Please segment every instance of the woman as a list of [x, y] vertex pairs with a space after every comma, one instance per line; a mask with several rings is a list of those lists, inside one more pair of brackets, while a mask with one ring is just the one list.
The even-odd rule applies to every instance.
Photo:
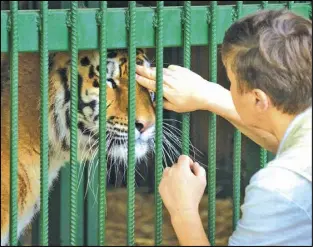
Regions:
[[[163, 71], [164, 108], [178, 112], [189, 112], [197, 110], [208, 110], [226, 119], [247, 136], [266, 149], [276, 154], [275, 159], [253, 176], [247, 188], [244, 203], [241, 208], [243, 215], [229, 241], [229, 245], [312, 245], [312, 107], [312, 22], [289, 11], [281, 11], [261, 11], [237, 21], [226, 32], [222, 46], [222, 59], [231, 83], [230, 91], [214, 83], [209, 82], [186, 68], [172, 65]], [[199, 203], [203, 195], [206, 184], [206, 171], [189, 157], [182, 154], [172, 168], [165, 168], [159, 188], [160, 194], [171, 216], [171, 221], [181, 245], [210, 245], [202, 225], [198, 210]], [[156, 84], [155, 69], [147, 69], [137, 65], [136, 81], [143, 86], [155, 91]]]

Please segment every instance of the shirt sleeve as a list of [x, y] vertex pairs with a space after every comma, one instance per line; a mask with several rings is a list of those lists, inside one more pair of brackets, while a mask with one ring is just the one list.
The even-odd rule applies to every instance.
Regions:
[[272, 246], [301, 245], [312, 241], [312, 235], [308, 232], [312, 232], [312, 221], [309, 220], [305, 212], [293, 202], [277, 191], [257, 185], [252, 184], [247, 187], [246, 192], [245, 201], [241, 207], [242, 213], [242, 217], [238, 222], [236, 229], [233, 234], [229, 239], [229, 246]]

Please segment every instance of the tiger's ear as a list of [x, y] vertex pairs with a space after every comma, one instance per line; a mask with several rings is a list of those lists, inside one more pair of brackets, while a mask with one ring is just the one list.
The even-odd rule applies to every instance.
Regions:
[[146, 48], [137, 48], [136, 51], [137, 55], [140, 54], [146, 54], [147, 50]]
[[56, 52], [52, 53], [49, 53], [49, 70], [50, 72], [53, 66], [54, 58], [56, 56]]
[[144, 54], [145, 53], [146, 55], [147, 51], [147, 48], [141, 48]]

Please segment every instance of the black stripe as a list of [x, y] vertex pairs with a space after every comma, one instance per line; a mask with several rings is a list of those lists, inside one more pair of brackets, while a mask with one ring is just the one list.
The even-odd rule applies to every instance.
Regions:
[[58, 139], [60, 135], [59, 128], [58, 129], [59, 125], [58, 118], [58, 113], [57, 115], [56, 109], [54, 109], [53, 116], [55, 126], [54, 126], [56, 133], [56, 138]]
[[[54, 152], [55, 154], [54, 149], [52, 143], [49, 141], [49, 156], [54, 156]], [[50, 168], [51, 162], [48, 163], [48, 164]]]
[[70, 97], [70, 92], [68, 83], [67, 68], [60, 68], [57, 70], [60, 76], [62, 85], [64, 89], [64, 103], [65, 105], [68, 101], [69, 103]]
[[62, 150], [67, 151], [71, 150], [70, 149], [70, 148], [66, 140], [66, 137], [64, 137], [62, 141]]
[[97, 79], [96, 78], [93, 82], [93, 87], [99, 88], [97, 87], [99, 87], [99, 83]]
[[82, 66], [86, 66], [90, 65], [90, 61], [87, 56], [83, 58], [80, 60], [80, 62]]
[[31, 191], [31, 187], [29, 178], [27, 173], [26, 170], [23, 165], [20, 165], [20, 166], [23, 171], [25, 175], [25, 179], [28, 181], [26, 181], [28, 186], [29, 191]]
[[115, 51], [112, 51], [108, 52], [107, 58], [108, 57], [109, 58], [113, 58], [117, 56], [117, 52]]
[[89, 68], [89, 74], [88, 75], [91, 80], [95, 75], [94, 67], [92, 64]]
[[120, 64], [123, 65], [127, 62], [127, 59], [125, 57], [121, 57], [123, 58], [120, 58]]
[[70, 126], [70, 115], [69, 110], [67, 107], [65, 116], [66, 118], [66, 125], [69, 130]]
[[80, 121], [79, 123], [78, 121], [78, 127], [81, 131], [83, 135], [89, 136], [93, 139], [96, 140], [99, 138], [97, 133], [96, 135], [95, 132], [91, 131], [88, 127], [87, 129], [84, 123]]
[[78, 76], [78, 112], [84, 115], [83, 112], [83, 108], [90, 106], [93, 112], [95, 110], [96, 102], [97, 101], [93, 100], [89, 102], [85, 102], [83, 101], [81, 96], [82, 92], [82, 88], [83, 80], [81, 75], [79, 73]]
[[26, 188], [26, 184], [24, 179], [22, 175], [21, 177], [21, 174], [18, 174], [18, 178], [20, 183], [20, 187], [18, 188], [20, 188], [19, 195], [20, 202], [22, 210], [23, 212], [25, 205], [25, 201], [27, 192]]
[[113, 89], [117, 88], [117, 84], [115, 82], [112, 78], [108, 78], [107, 81], [111, 82]]

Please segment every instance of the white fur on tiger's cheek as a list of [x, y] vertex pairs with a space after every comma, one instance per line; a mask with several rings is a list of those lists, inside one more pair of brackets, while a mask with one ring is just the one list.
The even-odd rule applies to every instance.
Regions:
[[113, 86], [111, 82], [107, 80], [106, 82], [109, 87], [112, 88], [113, 88]]

